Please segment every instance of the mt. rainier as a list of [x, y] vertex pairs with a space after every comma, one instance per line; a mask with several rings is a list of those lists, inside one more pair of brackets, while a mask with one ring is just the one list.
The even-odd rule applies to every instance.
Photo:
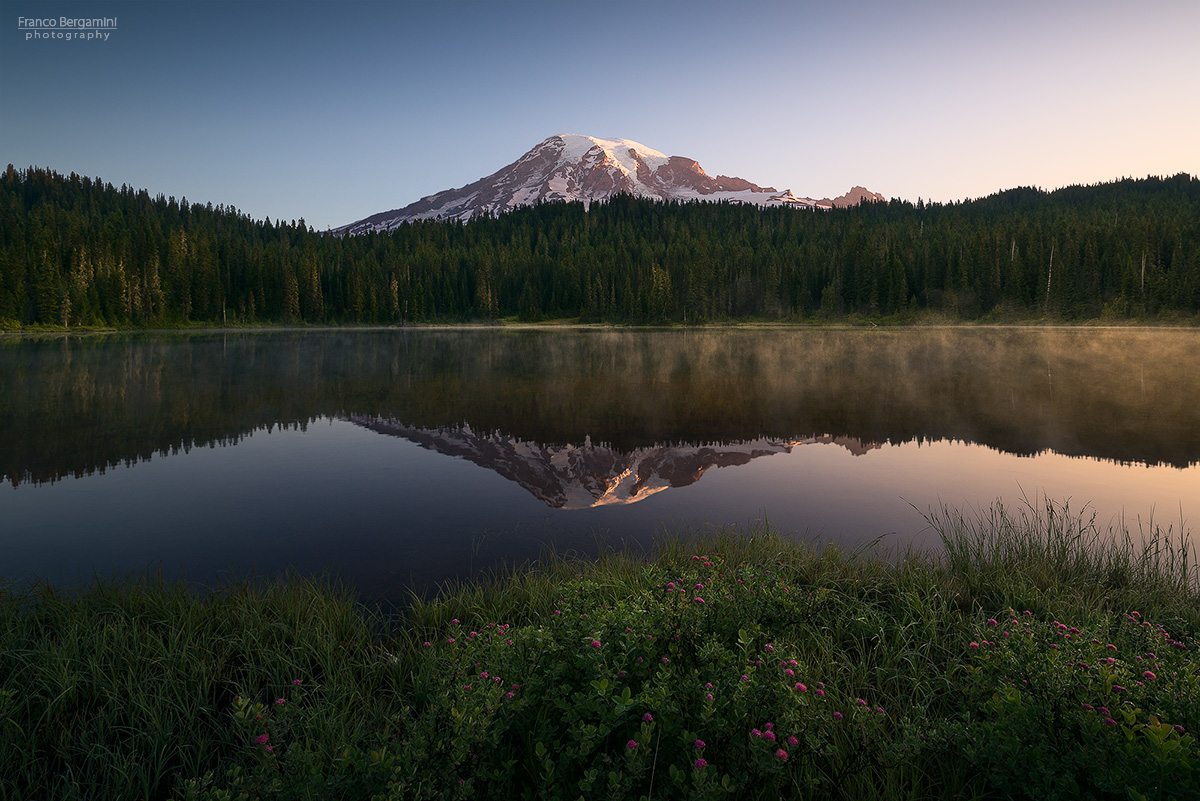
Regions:
[[771, 187], [762, 187], [740, 178], [707, 175], [696, 161], [682, 156], [668, 156], [632, 140], [599, 138], [565, 133], [549, 138], [500, 171], [459, 189], [444, 190], [400, 209], [379, 213], [336, 230], [338, 234], [354, 234], [391, 229], [404, 222], [427, 219], [467, 220], [481, 213], [501, 213], [517, 207], [544, 201], [581, 201], [586, 204], [621, 193], [662, 200], [703, 200], [815, 209], [858, 203], [862, 198], [884, 199], [857, 186], [847, 195], [831, 201], [797, 197], [788, 190], [780, 192]]

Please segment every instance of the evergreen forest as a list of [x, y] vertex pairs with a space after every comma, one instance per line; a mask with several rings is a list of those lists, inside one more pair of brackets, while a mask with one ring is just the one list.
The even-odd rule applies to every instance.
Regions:
[[1058, 189], [1017, 188], [979, 199], [943, 204], [894, 200], [823, 212], [710, 203], [665, 203], [620, 195], [586, 210], [581, 203], [543, 204], [466, 222], [427, 221], [403, 224], [391, 232], [351, 236], [315, 231], [303, 221], [256, 220], [233, 207], [196, 204], [76, 175], [10, 165], [0, 178], [0, 328], [177, 327], [196, 325], [401, 324], [462, 321], [577, 319], [582, 322], [690, 324], [744, 320], [794, 322], [851, 319], [890, 322], [913, 320], [1200, 321], [1200, 179], [1183, 174]]

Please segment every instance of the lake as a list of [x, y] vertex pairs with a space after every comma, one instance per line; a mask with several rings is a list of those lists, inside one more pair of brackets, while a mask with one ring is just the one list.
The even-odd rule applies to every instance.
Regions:
[[1108, 525], [1193, 527], [1200, 512], [1200, 333], [1192, 329], [972, 328], [932, 329], [597, 330], [429, 329], [107, 334], [0, 338], [0, 578], [40, 577], [67, 585], [93, 577], [153, 571], [206, 583], [227, 576], [274, 576], [285, 570], [337, 577], [369, 599], [399, 600], [453, 578], [536, 557], [546, 547], [589, 554], [605, 544], [646, 547], [665, 532], [764, 521], [794, 536], [853, 548], [883, 536], [887, 544], [926, 547], [934, 540], [923, 514], [943, 503], [968, 509], [1053, 498]]

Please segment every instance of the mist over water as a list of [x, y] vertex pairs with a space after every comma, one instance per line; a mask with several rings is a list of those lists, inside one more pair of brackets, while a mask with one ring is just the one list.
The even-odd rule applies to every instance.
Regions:
[[1089, 503], [1100, 520], [1191, 525], [1200, 507], [1200, 331], [1136, 329], [959, 328], [884, 330], [360, 330], [68, 336], [0, 339], [0, 549], [0, 576], [37, 575], [64, 581], [155, 567], [207, 581], [223, 573], [292, 569], [338, 576], [370, 596], [391, 597], [497, 564], [536, 557], [543, 545], [589, 551], [602, 542], [646, 545], [665, 529], [766, 520], [798, 536], [856, 544], [893, 531], [895, 542], [928, 540], [920, 511], [941, 503], [976, 505], [1048, 494], [1077, 508]]

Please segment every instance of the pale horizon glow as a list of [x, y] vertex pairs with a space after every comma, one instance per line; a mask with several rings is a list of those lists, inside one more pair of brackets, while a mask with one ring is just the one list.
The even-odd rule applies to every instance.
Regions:
[[[1200, 25], [1200, 5], [1192, 0], [1015, 2], [625, 2], [594, 4], [521, 0], [485, 2], [134, 2], [91, 3], [6, 2], [0, 12], [0, 162], [72, 172], [195, 202], [232, 205], [255, 218], [304, 220], [323, 231], [497, 172], [549, 136], [564, 133], [635, 140], [663, 153], [694, 158], [708, 174], [734, 176], [801, 196], [836, 197], [857, 184], [890, 197], [950, 202], [1026, 185], [1049, 189], [1151, 175], [1200, 174], [1200, 50], [1192, 41]], [[26, 41], [19, 17], [117, 17], [107, 42]]]

